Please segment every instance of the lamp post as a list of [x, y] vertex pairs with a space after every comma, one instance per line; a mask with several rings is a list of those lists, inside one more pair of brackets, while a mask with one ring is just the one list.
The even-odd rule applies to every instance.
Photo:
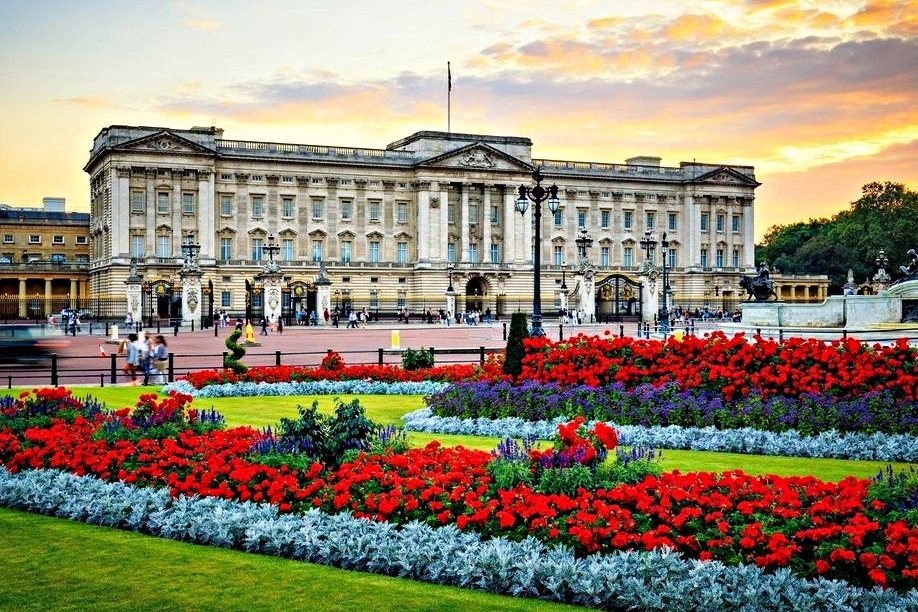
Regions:
[[195, 242], [195, 234], [192, 232], [187, 235], [182, 245], [182, 249], [186, 265], [190, 266], [194, 266], [197, 259], [197, 255], [201, 249], [201, 246]]
[[545, 336], [542, 324], [540, 284], [541, 268], [541, 204], [547, 200], [549, 209], [553, 215], [560, 209], [560, 204], [557, 185], [552, 184], [547, 190], [541, 186], [542, 179], [541, 167], [537, 167], [532, 174], [535, 186], [520, 185], [518, 191], [518, 197], [515, 204], [518, 211], [523, 217], [531, 200], [534, 204], [533, 211], [535, 227], [534, 247], [533, 292], [533, 308], [531, 337]]
[[645, 251], [645, 265], [649, 265], [652, 264], [653, 258], [653, 252], [657, 243], [653, 238], [651, 230], [647, 230], [643, 239], [639, 243]]
[[333, 293], [335, 298], [335, 311], [340, 317], [340, 290], [335, 289]]
[[263, 250], [268, 253], [269, 259], [269, 265], [273, 265], [275, 260], [274, 255], [280, 250], [280, 246], [276, 244], [274, 233], [268, 235], [268, 244], [262, 248]]
[[578, 247], [578, 251], [579, 263], [583, 263], [587, 258], [587, 249], [591, 247], [593, 243], [593, 239], [589, 235], [585, 227], [579, 229], [579, 236], [575, 240]]
[[660, 329], [665, 339], [669, 331], [669, 320], [668, 297], [669, 292], [667, 259], [669, 250], [669, 243], [667, 239], [667, 235], [664, 231], [660, 243], [662, 263], [662, 293], [661, 291], [662, 304], [659, 313]]
[[454, 302], [456, 294], [453, 284], [453, 276], [454, 266], [452, 263], [448, 263], [446, 267], [448, 275], [448, 286], [445, 293], [447, 299], [446, 310], [446, 315], [447, 319], [455, 315], [455, 309]]

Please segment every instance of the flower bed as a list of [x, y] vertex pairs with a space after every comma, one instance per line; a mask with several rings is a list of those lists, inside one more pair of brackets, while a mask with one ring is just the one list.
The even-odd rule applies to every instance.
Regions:
[[[527, 481], [501, 489], [488, 467], [495, 457], [485, 452], [431, 445], [402, 452], [360, 453], [334, 470], [307, 461], [299, 468], [267, 466], [248, 453], [259, 434], [247, 427], [223, 431], [203, 426], [205, 419], [187, 409], [189, 398], [176, 394], [159, 405], [148, 398], [142, 402], [145, 415], [161, 415], [146, 426], [168, 423], [199, 423], [170, 437], [153, 438], [135, 434], [134, 413], [92, 414], [53, 419], [49, 426], [0, 430], [0, 460], [11, 472], [48, 467], [130, 484], [167, 488], [173, 497], [197, 495], [242, 501], [268, 502], [284, 513], [316, 508], [328, 513], [348, 512], [357, 517], [398, 524], [453, 525], [460, 530], [519, 541], [529, 538], [570, 547], [578, 556], [634, 550], [673, 549], [684, 558], [749, 564], [773, 571], [786, 567], [799, 576], [841, 578], [854, 585], [891, 587], [903, 591], [918, 585], [918, 513], [915, 494], [918, 478], [888, 475], [878, 483], [850, 478], [835, 484], [808, 477], [751, 476], [738, 472], [687, 474], [673, 473], [649, 476], [637, 483], [590, 489], [580, 487], [573, 493], [546, 493]], [[596, 433], [604, 444], [612, 444], [608, 433]], [[561, 440], [577, 441], [562, 430]], [[115, 432], [103, 429], [115, 420]]]
[[793, 338], [780, 342], [755, 336], [751, 342], [741, 335], [729, 338], [720, 331], [703, 337], [686, 336], [681, 341], [671, 337], [667, 342], [610, 336], [604, 339], [580, 335], [563, 342], [553, 342], [545, 337], [526, 340], [527, 354], [523, 361], [522, 379], [556, 383], [564, 386], [583, 384], [595, 387], [619, 382], [629, 390], [644, 384], [658, 385], [673, 382], [683, 389], [696, 389], [717, 392], [727, 400], [736, 400], [756, 390], [766, 399], [773, 396], [798, 397], [804, 394], [826, 394], [838, 399], [855, 399], [874, 391], [886, 388], [896, 400], [915, 402], [918, 397], [918, 349], [910, 347], [905, 338], [890, 346], [868, 346], [853, 338], [826, 343], [818, 340]]
[[0, 465], [0, 505], [75, 520], [206, 545], [217, 546], [441, 584], [605, 609], [639, 609], [648, 611], [699, 610], [777, 612], [850, 611], [869, 612], [918, 610], [918, 590], [901, 594], [889, 589], [865, 589], [822, 578], [806, 580], [784, 572], [769, 573], [752, 566], [729, 567], [716, 562], [687, 563], [670, 551], [627, 552], [578, 558], [566, 547], [547, 547], [529, 537], [517, 543], [502, 539], [485, 539], [449, 526], [436, 529], [416, 522], [401, 527], [312, 510], [300, 515], [278, 513], [276, 506], [212, 498], [173, 497], [164, 489], [141, 488], [48, 470], [31, 470], [12, 475]]
[[528, 381], [515, 385], [508, 381], [496, 382], [457, 382], [427, 397], [427, 403], [435, 416], [496, 419], [514, 416], [533, 421], [560, 419], [571, 420], [580, 414], [589, 420], [614, 422], [618, 425], [669, 426], [727, 429], [751, 428], [774, 432], [796, 431], [805, 436], [831, 431], [918, 435], [918, 405], [896, 399], [891, 391], [886, 389], [868, 392], [857, 398], [839, 399], [827, 394], [800, 394], [794, 398], [783, 396], [764, 397], [759, 390], [732, 401], [726, 401], [720, 393], [701, 389], [685, 390], [674, 381], [657, 384], [645, 383], [631, 389], [618, 382], [597, 387]]

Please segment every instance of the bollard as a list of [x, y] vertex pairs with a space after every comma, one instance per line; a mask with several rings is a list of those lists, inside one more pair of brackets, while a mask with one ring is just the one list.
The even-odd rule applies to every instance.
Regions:
[[217, 324], [215, 323], [213, 327], [214, 327], [214, 337], [218, 337], [219, 324]]
[[563, 341], [564, 340], [563, 329], [563, 324], [559, 323], [559, 342]]
[[161, 332], [161, 321], [159, 320], [157, 320], [156, 325], [157, 334], [160, 334]]
[[431, 357], [431, 365], [433, 366], [435, 363], [435, 348], [431, 346], [430, 348], [429, 346], [429, 353]]
[[224, 368], [228, 367], [226, 365], [228, 354], [228, 352], [227, 351], [223, 351], [222, 355], [223, 357], [223, 362], [222, 360], [223, 365], [223, 369]]
[[382, 366], [384, 363], [384, 349], [380, 348], [378, 350], [378, 365]]
[[620, 325], [620, 332], [619, 334], [620, 338], [624, 338], [624, 326], [622, 325]]
[[503, 327], [503, 340], [506, 341], [507, 339], [507, 324], [505, 321], [502, 325]]
[[104, 373], [100, 373], [100, 387], [104, 388], [105, 384], [104, 379], [105, 379], [105, 375]]
[[117, 380], [117, 358], [116, 354], [110, 354], [110, 381], [112, 385], [116, 384]]
[[174, 353], [170, 352], [168, 354], [168, 377], [167, 379], [169, 383], [174, 382]]
[[276, 349], [275, 354], [275, 366], [279, 367], [280, 365], [281, 367], [281, 351]]
[[54, 388], [58, 386], [58, 382], [57, 363], [58, 355], [55, 353], [51, 353], [51, 384]]
[[485, 347], [480, 345], [479, 350], [479, 361], [482, 366], [485, 362]]
[[192, 319], [190, 323], [191, 323], [191, 327], [190, 331], [193, 332], [195, 331], [195, 321]]

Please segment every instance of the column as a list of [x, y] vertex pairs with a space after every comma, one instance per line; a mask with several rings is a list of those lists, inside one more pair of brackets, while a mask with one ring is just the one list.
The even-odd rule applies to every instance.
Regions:
[[492, 237], [491, 232], [491, 193], [493, 185], [489, 184], [483, 184], [483, 201], [482, 206], [483, 210], [480, 213], [481, 217], [482, 229], [481, 262], [487, 263], [491, 263], [491, 256], [490, 258]]
[[[182, 179], [183, 171], [180, 169], [173, 169], [171, 173], [172, 187], [172, 193], [170, 211], [172, 230], [172, 251], [173, 257], [181, 257], [183, 254], [181, 247], [183, 237], [182, 234]], [[146, 249], [148, 253], [151, 252], [150, 245], [154, 243], [153, 252], [155, 252], [155, 228], [153, 235], [148, 234], [146, 238], [147, 245]]]
[[213, 170], [198, 170], [198, 190], [197, 241], [201, 248], [200, 254], [202, 259], [216, 259], [215, 233], [216, 229], [215, 214], [215, 175]]
[[27, 318], [28, 314], [27, 309], [28, 296], [26, 292], [27, 288], [26, 278], [19, 278], [19, 311], [18, 316], [23, 319]]
[[459, 220], [461, 241], [461, 250], [458, 263], [469, 261], [469, 233], [470, 229], [469, 224], [469, 192], [472, 186], [471, 183], [461, 183], [461, 211]]
[[44, 312], [47, 314], [51, 313], [52, 303], [52, 282], [50, 278], [46, 278], [45, 281], [44, 299], [43, 300], [44, 308]]
[[743, 207], [743, 223], [744, 225], [742, 238], [743, 242], [743, 257], [742, 265], [749, 268], [755, 268], [754, 237], [754, 221], [753, 217], [754, 203], [754, 197], [750, 195], [749, 197], [744, 198], [744, 202], [749, 204]]
[[513, 190], [508, 186], [504, 184], [504, 203], [503, 236], [501, 259], [503, 262], [512, 263], [516, 262], [518, 259], [516, 251], [516, 238], [517, 225], [514, 195]]
[[440, 232], [441, 254], [441, 260], [446, 263], [448, 255], [449, 233], [449, 219], [448, 215], [449, 205], [449, 198], [448, 183], [442, 181], [439, 183], [440, 193], [440, 219], [441, 223]]
[[113, 171], [117, 177], [112, 182], [112, 219], [109, 233], [112, 247], [111, 257], [129, 256], [130, 250], [129, 242], [130, 194], [129, 186], [131, 171], [130, 167], [120, 167]]
[[417, 262], [420, 264], [430, 264], [430, 258], [431, 223], [430, 214], [430, 181], [422, 181], [418, 183], [417, 202], [418, 211], [417, 218], [417, 225], [414, 232], [417, 239]]

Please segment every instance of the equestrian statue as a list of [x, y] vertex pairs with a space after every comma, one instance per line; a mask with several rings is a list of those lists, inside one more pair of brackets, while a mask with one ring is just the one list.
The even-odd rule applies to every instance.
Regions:
[[779, 298], [774, 287], [774, 282], [770, 277], [770, 272], [767, 262], [762, 262], [759, 266], [757, 276], [743, 276], [739, 283], [740, 287], [744, 289], [747, 293], [747, 301], [755, 300], [758, 301], [766, 301], [773, 295], [776, 302]]

